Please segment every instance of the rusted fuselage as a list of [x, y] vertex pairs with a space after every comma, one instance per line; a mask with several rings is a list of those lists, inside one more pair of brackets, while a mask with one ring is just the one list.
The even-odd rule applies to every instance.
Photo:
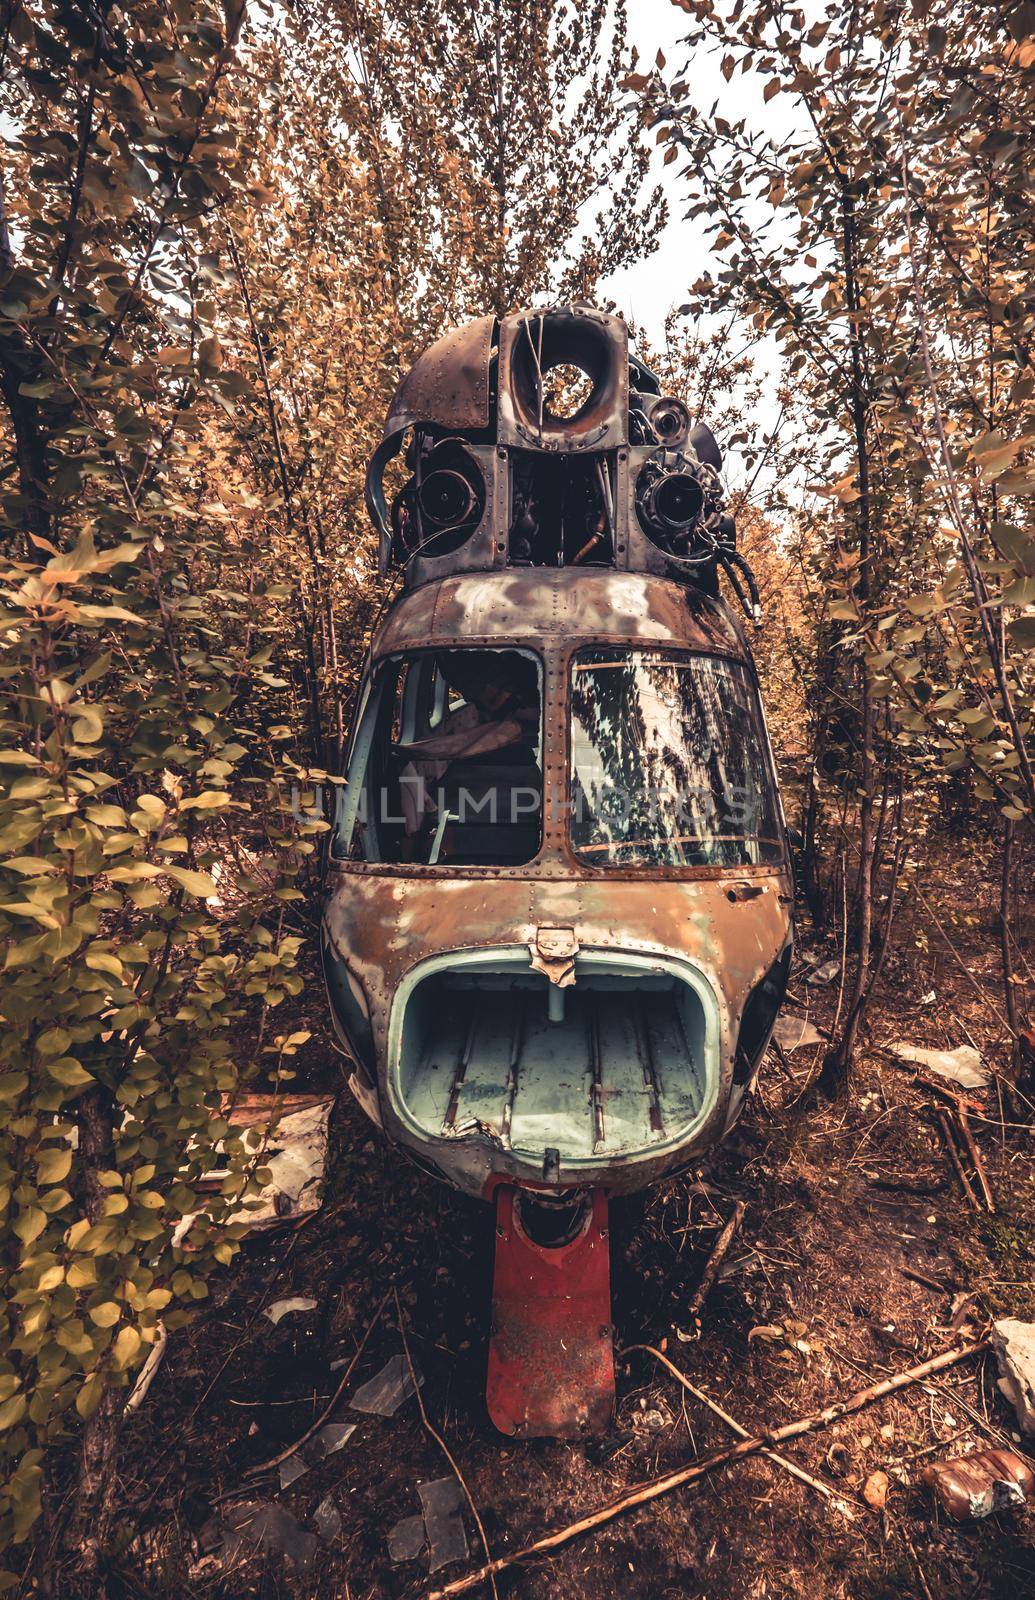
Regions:
[[[791, 939], [791, 879], [781, 823], [760, 859], [720, 865], [630, 865], [619, 857], [599, 866], [573, 847], [573, 682], [587, 651], [637, 651], [643, 659], [717, 663], [743, 677], [757, 702], [751, 658], [740, 627], [724, 604], [662, 577], [626, 572], [533, 569], [460, 574], [418, 587], [398, 600], [374, 643], [366, 696], [386, 663], [456, 650], [516, 648], [535, 660], [541, 686], [541, 843], [530, 860], [489, 865], [366, 860], [349, 843], [358, 796], [346, 797], [333, 855], [323, 931], [326, 968], [336, 1026], [357, 1067], [354, 1088], [368, 1113], [420, 1162], [470, 1194], [488, 1197], [499, 1182], [556, 1190], [595, 1186], [612, 1193], [633, 1191], [685, 1165], [717, 1142], [735, 1119], [764, 1049], [782, 994]], [[364, 738], [364, 712], [357, 722], [349, 789], [360, 783], [355, 744]]]

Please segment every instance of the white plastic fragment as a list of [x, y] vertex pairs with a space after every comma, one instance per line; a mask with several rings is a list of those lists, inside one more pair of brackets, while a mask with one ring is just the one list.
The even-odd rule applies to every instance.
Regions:
[[272, 1323], [277, 1324], [284, 1316], [296, 1311], [309, 1311], [317, 1308], [318, 1302], [314, 1299], [303, 1297], [290, 1297], [275, 1302], [266, 1309], [264, 1314]]
[[827, 985], [841, 972], [841, 964], [839, 959], [835, 957], [822, 962], [806, 975], [805, 979], [806, 985]]
[[164, 1358], [168, 1342], [168, 1334], [164, 1323], [158, 1322], [158, 1337], [137, 1377], [136, 1381], [125, 1406], [125, 1413], [129, 1414], [135, 1411], [142, 1403]]
[[985, 1087], [989, 1080], [989, 1072], [982, 1062], [978, 1051], [971, 1045], [962, 1045], [951, 1051], [926, 1048], [911, 1044], [907, 1041], [897, 1041], [888, 1046], [891, 1053], [901, 1060], [917, 1065], [966, 1089], [979, 1089]]

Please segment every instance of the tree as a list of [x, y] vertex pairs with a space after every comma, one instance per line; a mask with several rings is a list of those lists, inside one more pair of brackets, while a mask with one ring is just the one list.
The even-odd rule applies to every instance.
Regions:
[[697, 108], [687, 96], [690, 75], [636, 80], [670, 149], [685, 156], [692, 215], [713, 231], [724, 268], [695, 285], [696, 305], [732, 298], [760, 329], [775, 334], [812, 402], [827, 453], [825, 541], [836, 649], [855, 664], [857, 716], [849, 726], [859, 804], [854, 910], [855, 967], [845, 1024], [827, 1059], [823, 1082], [835, 1092], [844, 1087], [894, 905], [894, 876], [885, 885], [883, 914], [874, 918], [883, 855], [889, 861], [887, 817], [896, 814], [902, 753], [923, 765], [934, 754], [948, 773], [970, 766], [979, 797], [998, 802], [1010, 823], [1031, 817], [1031, 653], [1027, 617], [996, 625], [993, 617], [1029, 603], [1030, 534], [1015, 520], [1002, 528], [1002, 494], [1023, 495], [1031, 480], [1010, 470], [1029, 445], [1028, 312], [1016, 294], [1027, 263], [1022, 229], [1004, 220], [1024, 214], [1022, 134], [1030, 110], [1031, 76], [1023, 7], [1011, 13], [1012, 38], [991, 7], [963, 17], [945, 5], [919, 19], [896, 8], [832, 4], [817, 22], [769, 1], [727, 12], [705, 0], [685, 0], [695, 24], [687, 45], [716, 51], [727, 81], [738, 71], [765, 78], [764, 101], [781, 95], [793, 101], [795, 132], [784, 141]]
[[[292, 17], [315, 69], [314, 90], [329, 102], [347, 74], [340, 120], [376, 184], [386, 266], [400, 311], [409, 306], [425, 330], [493, 310], [499, 314], [548, 294], [585, 299], [610, 271], [653, 250], [667, 211], [659, 187], [644, 196], [650, 162], [639, 113], [631, 114], [617, 87], [628, 62], [625, 1], [576, 6], [561, 0], [502, 0], [488, 10], [471, 0], [390, 0], [385, 6], [365, 0], [335, 0], [326, 8], [301, 7]], [[434, 271], [416, 270], [431, 254]], [[606, 57], [599, 43], [611, 29]]]

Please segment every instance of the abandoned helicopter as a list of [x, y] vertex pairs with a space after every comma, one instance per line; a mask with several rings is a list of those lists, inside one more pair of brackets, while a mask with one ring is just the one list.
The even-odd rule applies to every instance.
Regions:
[[[378, 628], [369, 653], [332, 842], [322, 948], [335, 1029], [354, 1065], [351, 1086], [366, 1112], [423, 1167], [496, 1207], [496, 1240], [486, 1402], [495, 1425], [507, 1434], [564, 1436], [607, 1429], [614, 1403], [607, 1201], [684, 1169], [730, 1130], [758, 1068], [783, 998], [790, 959], [792, 883], [786, 833], [753, 663], [743, 629], [719, 594], [720, 571], [748, 611], [758, 596], [725, 506], [715, 437], [631, 353], [623, 320], [581, 304], [483, 318], [439, 338], [400, 382], [367, 477], [367, 505], [380, 537], [382, 574], [402, 567], [402, 590]], [[389, 506], [384, 472], [401, 452], [401, 483]]]

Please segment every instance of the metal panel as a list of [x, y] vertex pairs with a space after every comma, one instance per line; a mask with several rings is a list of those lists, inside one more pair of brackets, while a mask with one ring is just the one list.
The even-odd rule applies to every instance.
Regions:
[[406, 594], [397, 602], [374, 645], [377, 658], [408, 648], [483, 640], [501, 642], [556, 638], [648, 642], [725, 655], [744, 662], [750, 658], [741, 632], [729, 608], [665, 579], [643, 574], [578, 569], [522, 568], [489, 573], [457, 575]]
[[431, 423], [459, 430], [482, 430], [489, 426], [490, 360], [496, 319], [489, 315], [450, 331], [422, 353], [397, 388], [388, 413], [384, 431], [386, 438], [404, 428], [420, 423]]
[[507, 1185], [498, 1192], [492, 1328], [489, 1351], [486, 1398], [490, 1417], [501, 1433], [519, 1437], [575, 1437], [606, 1432], [615, 1400], [611, 1319], [608, 1208], [604, 1194], [595, 1190], [585, 1224], [575, 1239], [557, 1248], [538, 1248], [522, 1229], [513, 1189]]
[[[622, 319], [584, 306], [547, 308], [514, 314], [501, 320], [498, 397], [498, 442], [548, 452], [608, 451], [628, 443], [628, 331]], [[571, 419], [554, 417], [542, 406], [541, 379], [544, 372], [561, 363], [581, 366], [594, 382], [591, 396], [581, 411]]]

